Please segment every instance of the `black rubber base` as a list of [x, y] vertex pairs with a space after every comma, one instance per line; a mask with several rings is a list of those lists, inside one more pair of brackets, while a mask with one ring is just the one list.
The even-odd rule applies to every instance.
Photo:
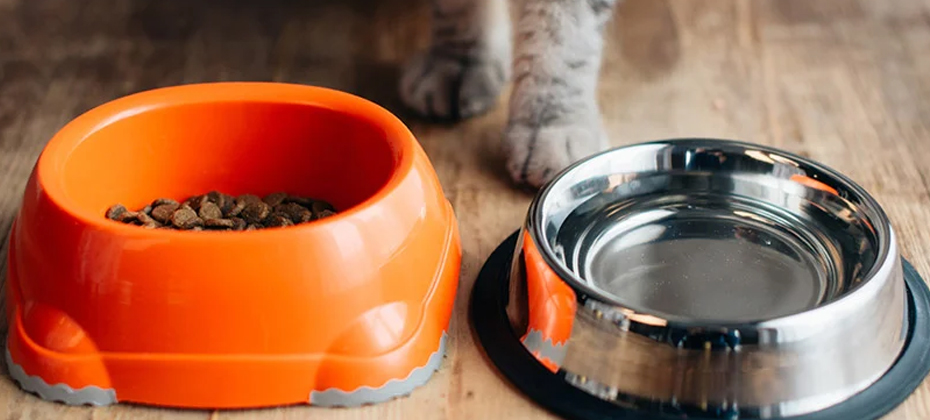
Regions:
[[[471, 299], [470, 313], [475, 330], [485, 352], [498, 369], [521, 391], [554, 414], [570, 419], [585, 420], [622, 419], [653, 420], [718, 419], [722, 418], [735, 419], [732, 414], [713, 417], [682, 412], [656, 412], [627, 408], [597, 398], [567, 383], [562, 373], [554, 374], [541, 365], [522, 345], [510, 326], [505, 310], [511, 259], [516, 245], [517, 233], [514, 233], [495, 250], [486, 262], [475, 283]], [[888, 372], [873, 385], [843, 402], [828, 408], [806, 415], [779, 418], [783, 420], [863, 420], [876, 419], [886, 414], [900, 404], [919, 386], [930, 371], [930, 291], [917, 272], [907, 261], [903, 261], [909, 308], [909, 329], [904, 349], [896, 362]]]

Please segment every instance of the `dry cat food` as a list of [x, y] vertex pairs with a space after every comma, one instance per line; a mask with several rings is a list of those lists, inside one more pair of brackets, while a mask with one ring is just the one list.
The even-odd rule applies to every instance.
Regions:
[[238, 231], [297, 225], [324, 218], [336, 214], [333, 206], [327, 202], [310, 198], [293, 196], [282, 192], [270, 194], [263, 198], [249, 194], [234, 197], [215, 191], [206, 194], [192, 197], [180, 203], [174, 200], [163, 198], [157, 199], [140, 211], [131, 211], [121, 204], [113, 205], [106, 213], [106, 217], [112, 220], [152, 229], [195, 230], [215, 230]]

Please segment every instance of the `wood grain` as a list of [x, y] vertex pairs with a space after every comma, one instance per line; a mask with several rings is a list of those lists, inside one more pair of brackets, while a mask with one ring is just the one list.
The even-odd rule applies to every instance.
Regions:
[[[509, 187], [497, 152], [506, 99], [490, 114], [455, 125], [436, 125], [414, 119], [398, 103], [395, 89], [399, 65], [426, 42], [428, 10], [425, 0], [286, 0], [236, 1], [0, 0], [0, 237], [6, 237], [28, 175], [45, 142], [68, 120], [100, 103], [140, 90], [183, 83], [228, 80], [274, 80], [328, 86], [359, 94], [390, 108], [408, 123], [428, 153], [459, 216], [465, 253], [459, 297], [452, 325], [452, 347], [440, 371], [428, 385], [407, 398], [362, 409], [331, 410], [302, 407], [220, 412], [182, 411], [126, 406], [95, 409], [46, 403], [19, 391], [5, 375], [0, 380], [0, 419], [319, 419], [434, 419], [552, 418], [500, 378], [478, 348], [467, 323], [466, 303], [477, 272], [494, 247], [519, 225], [531, 197]], [[930, 92], [930, 0], [712, 0], [626, 0], [609, 30], [600, 93], [605, 120], [615, 145], [659, 138], [693, 136], [736, 138], [777, 146], [821, 161], [851, 176], [875, 195], [892, 218], [905, 254], [926, 277], [930, 272]], [[929, 381], [887, 418], [913, 420], [930, 418], [930, 385]]]

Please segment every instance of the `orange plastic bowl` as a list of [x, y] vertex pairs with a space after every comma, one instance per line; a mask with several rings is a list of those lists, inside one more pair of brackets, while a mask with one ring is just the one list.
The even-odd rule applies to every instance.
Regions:
[[[239, 408], [304, 403], [328, 406], [349, 406], [383, 401], [409, 392], [426, 382], [441, 362], [459, 274], [461, 251], [456, 219], [428, 159], [409, 130], [384, 108], [349, 94], [316, 87], [266, 83], [219, 83], [165, 88], [128, 96], [95, 108], [66, 125], [46, 146], [29, 180], [11, 237], [6, 294], [10, 324], [6, 355], [10, 372], [22, 388], [47, 399], [73, 404], [136, 403], [189, 408]], [[150, 230], [105, 219], [105, 209], [118, 202], [139, 209], [159, 196], [180, 199], [212, 190], [263, 195], [280, 190], [333, 202], [339, 215], [297, 226], [244, 232]]]

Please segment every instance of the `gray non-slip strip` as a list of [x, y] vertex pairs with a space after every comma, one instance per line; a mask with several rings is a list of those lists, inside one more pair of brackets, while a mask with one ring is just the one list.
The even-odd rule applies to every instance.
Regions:
[[312, 391], [309, 398], [311, 405], [326, 407], [355, 407], [367, 404], [373, 404], [387, 401], [399, 397], [409, 395], [413, 390], [426, 384], [433, 374], [440, 366], [445, 353], [448, 339], [447, 333], [443, 331], [438, 349], [432, 353], [425, 365], [414, 369], [405, 379], [391, 379], [378, 388], [363, 386], [352, 391], [348, 391], [332, 388], [322, 391]]
[[[433, 374], [440, 366], [447, 347], [448, 335], [443, 331], [438, 349], [432, 353], [426, 364], [415, 369], [404, 379], [392, 379], [378, 388], [364, 386], [352, 391], [348, 391], [332, 388], [322, 391], [311, 391], [309, 398], [310, 404], [325, 407], [351, 407], [382, 402], [398, 397], [409, 395], [413, 390], [426, 384]], [[113, 404], [118, 402], [115, 390], [89, 386], [76, 390], [65, 384], [50, 385], [40, 377], [28, 375], [21, 366], [13, 362], [11, 355], [7, 348], [5, 356], [10, 375], [20, 386], [23, 390], [34, 393], [45, 400], [61, 402], [70, 405], [88, 405], [103, 406]]]
[[74, 389], [65, 384], [50, 385], [41, 377], [28, 375], [21, 366], [13, 362], [10, 352], [6, 348], [5, 357], [10, 375], [20, 386], [23, 390], [34, 393], [45, 400], [62, 402], [68, 405], [88, 405], [103, 406], [113, 404], [118, 401], [114, 389], [105, 389], [95, 386], [88, 386], [78, 389]]

